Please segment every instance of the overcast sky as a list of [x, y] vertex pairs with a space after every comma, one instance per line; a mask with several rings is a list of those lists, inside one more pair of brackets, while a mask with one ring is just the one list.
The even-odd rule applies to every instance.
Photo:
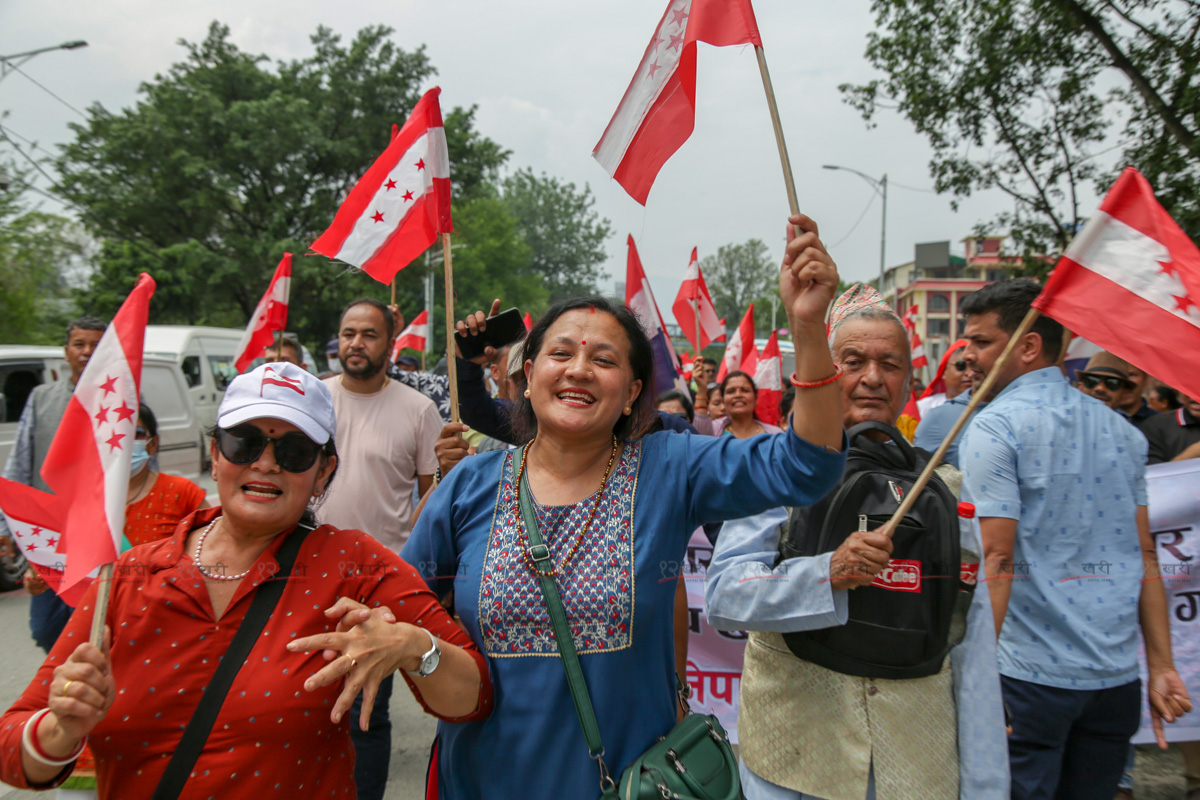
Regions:
[[[599, 213], [611, 220], [616, 233], [608, 243], [610, 280], [624, 280], [626, 233], [633, 234], [665, 317], [694, 245], [703, 257], [724, 244], [758, 237], [781, 256], [787, 200], [767, 107], [752, 48], [699, 46], [696, 132], [660, 173], [644, 209], [611, 180], [589, 155], [621, 97], [666, 6], [665, 0], [608, 0], [592, 4], [555, 0], [360, 0], [352, 3], [309, 0], [210, 0], [201, 4], [140, 0], [3, 0], [0, 4], [0, 55], [85, 38], [89, 48], [40, 54], [21, 69], [78, 109], [98, 101], [111, 110], [133, 105], [139, 85], [184, 57], [177, 39], [200, 40], [214, 18], [228, 24], [239, 48], [281, 60], [309, 54], [309, 35], [322, 23], [349, 38], [366, 24], [389, 24], [400, 47], [427, 45], [445, 106], [478, 104], [478, 129], [512, 151], [511, 168], [530, 167], [593, 189]], [[865, 279], [879, 273], [880, 203], [877, 197], [855, 228], [874, 191], [853, 173], [822, 170], [822, 164], [842, 165], [890, 179], [886, 252], [888, 266], [911, 260], [915, 243], [949, 239], [956, 253], [973, 226], [1012, 206], [999, 191], [971, 197], [954, 213], [947, 198], [929, 193], [928, 147], [905, 120], [890, 112], [871, 130], [842, 99], [837, 85], [875, 77], [862, 54], [873, 23], [868, 0], [756, 0], [755, 9], [776, 91], [802, 209], [814, 217], [846, 280]], [[9, 114], [2, 124], [48, 150], [71, 136], [67, 124], [78, 115], [16, 72], [0, 82], [0, 108]]]

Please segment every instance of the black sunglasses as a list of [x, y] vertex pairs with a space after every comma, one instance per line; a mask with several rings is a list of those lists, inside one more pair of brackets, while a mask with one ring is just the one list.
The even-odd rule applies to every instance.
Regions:
[[959, 372], [963, 372], [967, 369], [967, 364], [964, 360], [960, 360], [953, 363], [955, 370]]
[[247, 428], [236, 428], [232, 430], [218, 429], [218, 442], [221, 453], [230, 462], [237, 465], [245, 465], [253, 463], [262, 455], [268, 443], [272, 443], [275, 462], [283, 470], [293, 473], [303, 473], [313, 467], [323, 448], [301, 432], [291, 432], [276, 438], [268, 437], [252, 426]]
[[1109, 391], [1118, 391], [1127, 386], [1133, 386], [1130, 382], [1124, 380], [1118, 377], [1110, 376], [1101, 376], [1090, 374], [1079, 374], [1080, 382], [1089, 390], [1095, 389], [1102, 381]]

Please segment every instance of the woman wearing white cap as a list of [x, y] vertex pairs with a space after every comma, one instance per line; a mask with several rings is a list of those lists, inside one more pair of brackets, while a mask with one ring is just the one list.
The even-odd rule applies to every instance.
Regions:
[[[481, 719], [491, 711], [492, 689], [484, 659], [410, 566], [366, 535], [315, 523], [312, 511], [336, 473], [335, 416], [327, 387], [291, 363], [270, 363], [233, 380], [221, 405], [211, 451], [221, 506], [198, 511], [183, 520], [171, 538], [133, 548], [119, 558], [115, 571], [103, 650], [87, 643], [96, 590], [93, 586], [27, 690], [0, 720], [0, 780], [19, 787], [50, 788], [65, 779], [87, 740], [96, 757], [100, 797], [175, 797], [181, 790], [194, 797], [354, 796], [353, 755], [346, 713], [364, 680], [339, 681], [365, 654], [352, 647], [328, 664], [320, 654], [287, 647], [297, 638], [332, 630], [334, 622], [322, 613], [346, 596], [367, 607], [388, 606], [400, 622], [388, 629], [395, 643], [390, 663], [377, 665], [377, 671], [403, 669], [420, 704], [439, 718], [458, 721]], [[368, 618], [354, 630], [364, 636], [383, 622]]]

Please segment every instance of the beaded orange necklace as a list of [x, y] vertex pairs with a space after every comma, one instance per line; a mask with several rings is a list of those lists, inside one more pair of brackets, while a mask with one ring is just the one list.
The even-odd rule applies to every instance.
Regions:
[[[521, 540], [519, 545], [525, 562], [532, 573], [548, 577], [554, 577], [562, 573], [579, 549], [597, 513], [605, 492], [610, 473], [619, 447], [617, 436], [613, 436], [613, 447], [600, 487], [588, 518], [565, 558], [556, 566], [545, 572], [538, 570], [529, 552], [529, 540], [522, 514], [517, 514], [517, 526]], [[519, 492], [522, 479], [525, 473], [528, 453], [533, 443], [532, 440], [523, 450], [514, 488]]]

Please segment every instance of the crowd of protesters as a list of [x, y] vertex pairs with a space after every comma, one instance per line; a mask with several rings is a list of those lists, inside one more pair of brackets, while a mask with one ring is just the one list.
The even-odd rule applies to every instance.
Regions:
[[[677, 692], [686, 683], [687, 601], [682, 580], [664, 580], [660, 564], [680, 562], [692, 532], [702, 528], [715, 544], [704, 599], [712, 626], [749, 633], [740, 696], [738, 781], [747, 799], [1108, 798], [1129, 795], [1130, 744], [1147, 706], [1161, 747], [1163, 726], [1192, 710], [1173, 660], [1166, 602], [1148, 522], [1145, 465], [1200, 457], [1200, 399], [1181, 395], [1112, 353], [1097, 353], [1070, 383], [1062, 367], [1064, 329], [1045, 316], [1015, 343], [1013, 359], [995, 367], [1039, 289], [1027, 279], [993, 283], [963, 301], [963, 338], [950, 346], [920, 399], [914, 451], [896, 428], [913, 389], [909, 338], [901, 320], [872, 288], [859, 285], [835, 299], [838, 272], [811, 219], [794, 215], [780, 273], [780, 292], [795, 348], [795, 366], [776, 427], [761, 419], [754, 376], [697, 357], [690, 386], [656, 393], [652, 347], [630, 309], [599, 296], [553, 304], [521, 340], [455, 361], [458, 422], [448, 374], [390, 354], [402, 320], [397, 308], [363, 297], [344, 308], [322, 378], [309, 372], [299, 342], [286, 335], [225, 391], [210, 446], [219, 505], [209, 509], [200, 488], [155, 469], [157, 423], [152, 408], [140, 406], [127, 512], [128, 550], [119, 559], [101, 648], [89, 644], [96, 588], [73, 611], [30, 569], [31, 631], [48, 656], [21, 697], [0, 720], [0, 780], [34, 790], [58, 787], [90, 752], [101, 798], [153, 796], [172, 780], [194, 797], [328, 796], [383, 798], [391, 749], [388, 707], [396, 671], [438, 726], [428, 774], [430, 798], [595, 798], [678, 721]], [[814, 549], [811, 510], [846, 488], [861, 448], [925, 458], [942, 442], [992, 371], [998, 377], [931, 480], [946, 497], [970, 501], [979, 526], [952, 527], [956, 546], [980, 568], [953, 619], [955, 635], [920, 676], [839, 668], [801, 654], [839, 629], [853, 629], [866, 662], [891, 641], [857, 621], [868, 592], [895, 573], [901, 537], [865, 509], [834, 547]], [[40, 464], [104, 323], [84, 317], [66, 331], [71, 378], [34, 391], [4, 476], [41, 488]], [[597, 753], [577, 716], [579, 704], [543, 594], [546, 579], [556, 584], [604, 747]], [[186, 774], [174, 767], [224, 655], [238, 652], [237, 632], [261, 616], [262, 633], [247, 642]], [[1104, 580], [1061, 580], [1064, 563], [1111, 562]], [[463, 338], [484, 334], [500, 300], [457, 323]], [[1183, 746], [1190, 800], [1200, 799], [1200, 747]], [[271, 590], [278, 569], [303, 577]], [[1139, 640], [1144, 644], [1147, 677], [1139, 678]]]

